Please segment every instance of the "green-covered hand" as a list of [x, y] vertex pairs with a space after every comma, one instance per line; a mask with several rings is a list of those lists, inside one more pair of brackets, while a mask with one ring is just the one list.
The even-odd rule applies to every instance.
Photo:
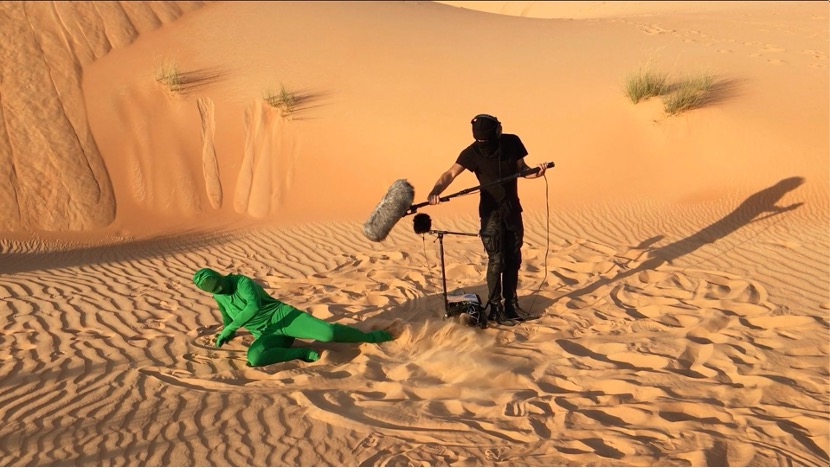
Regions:
[[236, 331], [229, 328], [226, 328], [216, 336], [216, 340], [215, 345], [218, 348], [233, 339]]

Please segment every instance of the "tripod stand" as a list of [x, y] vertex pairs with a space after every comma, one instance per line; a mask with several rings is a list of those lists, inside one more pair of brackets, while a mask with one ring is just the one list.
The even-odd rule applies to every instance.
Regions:
[[437, 236], [439, 244], [439, 253], [441, 264], [443, 295], [445, 313], [445, 317], [449, 316], [449, 305], [447, 289], [444, 255], [443, 240], [444, 236], [448, 234], [453, 235], [461, 235], [465, 236], [478, 237], [478, 234], [466, 233], [438, 230], [430, 230], [426, 233]]

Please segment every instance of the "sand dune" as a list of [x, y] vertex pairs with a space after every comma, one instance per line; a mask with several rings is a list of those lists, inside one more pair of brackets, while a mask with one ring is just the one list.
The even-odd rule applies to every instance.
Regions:
[[[826, 371], [828, 348], [826, 291], [820, 281], [775, 281], [776, 272], [797, 264], [805, 277], [822, 272], [822, 264], [781, 241], [800, 237], [802, 218], [796, 210], [738, 227], [739, 238], [697, 244], [694, 239], [708, 227], [674, 242], [690, 252], [667, 262], [661, 249], [635, 243], [598, 241], [579, 215], [557, 214], [557, 225], [571, 225], [573, 232], [553, 227], [551, 253], [545, 257], [545, 217], [535, 216], [530, 223], [527, 270], [521, 286], [528, 305], [545, 316], [512, 329], [477, 331], [440, 320], [441, 287], [435, 239], [406, 233], [378, 245], [352, 235], [357, 225], [322, 224], [204, 238], [178, 249], [179, 239], [98, 252], [102, 261], [92, 261], [96, 252], [81, 249], [69, 255], [76, 263], [24, 253], [4, 265], [3, 297], [13, 313], [3, 332], [8, 345], [2, 361], [9, 390], [3, 396], [4, 419], [17, 422], [4, 430], [6, 464], [185, 464], [406, 465], [410, 464], [565, 465], [585, 464], [820, 465], [827, 462]], [[245, 366], [246, 335], [221, 350], [211, 345], [219, 325], [210, 300], [189, 285], [189, 273], [202, 265], [249, 274], [320, 318], [378, 328], [403, 319], [406, 329], [397, 341], [381, 345], [315, 344], [327, 354], [316, 364], [288, 363], [256, 369]], [[445, 238], [449, 286], [481, 293], [485, 261], [476, 239]], [[601, 228], [609, 229], [628, 218], [625, 210], [606, 210]], [[709, 220], [703, 208], [676, 218]], [[446, 227], [461, 231], [475, 229], [472, 219]], [[642, 230], [652, 237], [661, 230], [647, 222]], [[763, 272], [742, 257], [763, 259]], [[545, 264], [551, 271], [541, 290]]]
[[192, 8], [187, 2], [162, 4], [156, 3], [36, 3], [8, 2], [0, 6], [8, 20], [5, 35], [15, 40], [6, 40], [0, 54], [3, 58], [3, 109], [2, 158], [6, 183], [0, 193], [4, 216], [0, 228], [5, 231], [30, 230], [62, 231], [101, 228], [113, 221], [116, 213], [113, 190], [104, 161], [91, 131], [81, 86], [83, 67], [104, 56], [113, 49], [128, 45], [142, 33], [173, 20]]
[[[830, 464], [830, 207], [828, 196], [828, 6], [817, 2], [396, 2], [60, 3], [0, 3], [16, 42], [2, 41], [0, 155], [5, 184], [0, 184], [0, 302], [7, 318], [1, 328], [0, 461], [3, 465], [601, 466], [825, 466]], [[419, 201], [469, 140], [469, 118], [492, 111], [529, 146], [529, 162], [556, 161], [544, 180], [520, 180], [526, 231], [520, 290], [523, 306], [542, 316], [512, 328], [472, 329], [444, 319], [439, 245], [443, 245], [447, 287], [483, 295], [487, 257], [475, 236], [415, 234], [407, 216], [379, 243], [362, 236], [362, 223], [394, 179], [409, 178]], [[205, 266], [255, 277], [269, 292], [325, 320], [371, 329], [395, 326], [399, 339], [381, 344], [311, 343], [323, 359], [249, 368], [245, 354], [253, 337], [245, 331], [223, 348], [213, 346], [222, 321], [213, 299], [192, 285], [192, 272]], [[634, 106], [622, 93], [624, 77], [646, 62], [673, 77], [710, 70], [719, 79], [718, 93], [701, 108], [668, 117], [658, 97]], [[476, 233], [475, 195], [427, 208], [437, 230]], [[293, 113], [271, 107], [263, 97], [283, 85], [305, 98]], [[164, 62], [175, 63], [183, 76], [175, 88], [156, 80]], [[464, 173], [451, 189], [473, 186], [476, 179]]]

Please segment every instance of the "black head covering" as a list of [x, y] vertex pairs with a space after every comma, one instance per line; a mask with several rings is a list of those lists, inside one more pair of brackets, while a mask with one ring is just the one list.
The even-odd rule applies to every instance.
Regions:
[[497, 118], [487, 115], [480, 114], [471, 120], [473, 136], [477, 140], [495, 140], [499, 135], [500, 124]]

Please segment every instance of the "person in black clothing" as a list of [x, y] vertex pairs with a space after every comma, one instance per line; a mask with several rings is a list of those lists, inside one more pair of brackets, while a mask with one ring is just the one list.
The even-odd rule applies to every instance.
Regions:
[[[488, 256], [486, 280], [488, 288], [488, 319], [509, 326], [529, 317], [519, 306], [517, 294], [518, 276], [522, 258], [523, 230], [522, 209], [518, 195], [516, 178], [505, 183], [483, 188], [480, 192], [479, 213], [481, 224], [480, 236]], [[530, 168], [524, 160], [528, 153], [519, 137], [513, 134], [503, 134], [501, 122], [494, 116], [480, 113], [471, 120], [472, 130], [475, 141], [462, 151], [453, 165], [439, 177], [428, 197], [428, 202], [433, 205], [440, 203], [440, 195], [464, 169], [474, 172], [481, 186]], [[529, 179], [541, 177], [545, 174], [547, 164], [541, 163], [538, 172], [524, 176]]]

